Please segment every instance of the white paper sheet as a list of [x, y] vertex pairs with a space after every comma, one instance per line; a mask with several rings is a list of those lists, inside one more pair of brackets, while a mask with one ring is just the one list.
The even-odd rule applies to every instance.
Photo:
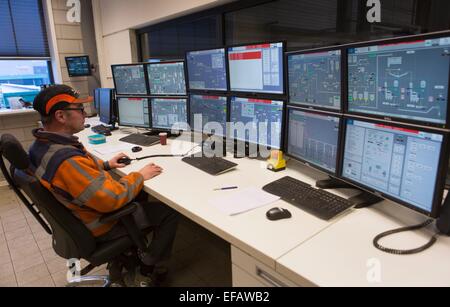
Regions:
[[223, 195], [209, 200], [209, 203], [221, 211], [229, 215], [235, 215], [252, 210], [253, 209], [267, 205], [276, 201], [280, 199], [280, 197], [275, 196], [260, 189], [252, 187], [227, 195]]

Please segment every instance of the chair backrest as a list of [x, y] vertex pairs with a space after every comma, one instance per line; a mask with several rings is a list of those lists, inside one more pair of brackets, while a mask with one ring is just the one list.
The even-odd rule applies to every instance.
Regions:
[[2, 135], [0, 141], [2, 154], [11, 164], [15, 169], [13, 177], [18, 186], [23, 190], [39, 209], [51, 227], [53, 240], [52, 244], [55, 251], [58, 255], [66, 259], [73, 258], [86, 258], [93, 253], [96, 247], [95, 238], [82, 222], [78, 219], [43, 186], [35, 177], [31, 175], [29, 170], [30, 162], [28, 155], [24, 150], [21, 144], [12, 135]]

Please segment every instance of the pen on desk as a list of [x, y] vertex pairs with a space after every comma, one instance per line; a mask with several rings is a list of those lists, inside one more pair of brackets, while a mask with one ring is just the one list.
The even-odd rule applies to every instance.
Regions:
[[236, 189], [239, 187], [235, 186], [231, 186], [233, 187], [226, 187], [214, 189], [214, 191], [227, 190]]

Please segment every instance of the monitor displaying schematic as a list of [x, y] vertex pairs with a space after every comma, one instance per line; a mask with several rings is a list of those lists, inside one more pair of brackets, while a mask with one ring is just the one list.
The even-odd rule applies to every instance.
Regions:
[[323, 113], [312, 113], [288, 107], [287, 145], [287, 154], [302, 161], [307, 163], [312, 166], [326, 171], [335, 174], [337, 169], [337, 155], [338, 153], [340, 124], [341, 120], [340, 117]]
[[195, 131], [208, 134], [211, 133], [218, 136], [226, 136], [227, 110], [227, 97], [222, 96], [200, 95], [190, 95], [190, 122], [191, 128]]
[[145, 128], [150, 128], [150, 124], [149, 103], [148, 98], [126, 97], [118, 97], [117, 99], [118, 109], [119, 125], [122, 126], [140, 127]]
[[225, 48], [218, 48], [220, 49], [215, 49], [199, 51], [191, 51], [186, 54], [186, 62], [188, 74], [189, 85], [189, 89], [194, 90], [226, 91], [228, 89], [227, 82], [227, 74], [226, 65]]
[[447, 120], [449, 86], [450, 56], [450, 37], [439, 37], [437, 38], [412, 38], [408, 41], [394, 42], [355, 48], [349, 48], [348, 53], [348, 112], [369, 114], [378, 116], [438, 125], [445, 125]]
[[112, 65], [113, 78], [117, 95], [148, 95], [145, 72], [144, 64], [133, 64], [131, 65]]
[[228, 134], [230, 138], [240, 141], [250, 143], [266, 146], [278, 150], [281, 146], [281, 142], [283, 115], [283, 110], [284, 102], [276, 100], [256, 99], [236, 97], [231, 97], [230, 122]]
[[393, 125], [350, 119], [346, 119], [346, 131], [343, 160], [342, 177], [371, 190], [382, 194], [425, 214], [436, 212], [435, 206], [440, 206], [443, 188], [438, 186], [440, 171], [444, 158], [443, 150], [444, 144], [444, 135], [436, 132], [429, 132]]
[[232, 47], [228, 48], [228, 57], [230, 80], [230, 90], [238, 92], [284, 94], [284, 67], [283, 63], [284, 55], [284, 44], [281, 42], [278, 43], [272, 43]]
[[149, 83], [150, 93], [152, 95], [186, 95], [186, 86], [184, 65], [184, 61], [175, 62], [157, 63], [147, 64], [147, 70]]
[[341, 110], [341, 50], [332, 50], [328, 51], [314, 51], [289, 54], [287, 59], [288, 65], [288, 77], [289, 103], [312, 107], [326, 108], [336, 110]]
[[151, 101], [152, 125], [152, 129], [161, 130], [165, 130], [169, 131], [174, 130], [187, 130], [187, 99], [169, 98], [152, 98]]

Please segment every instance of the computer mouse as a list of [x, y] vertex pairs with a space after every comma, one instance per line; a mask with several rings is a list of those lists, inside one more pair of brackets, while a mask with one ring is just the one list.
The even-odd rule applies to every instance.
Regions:
[[86, 124], [85, 123], [84, 128], [89, 128], [92, 126], [90, 124]]
[[269, 210], [266, 214], [266, 216], [269, 220], [274, 221], [278, 220], [283, 219], [291, 218], [292, 216], [290, 212], [286, 209], [280, 208], [276, 207], [278, 208], [273, 208]]
[[118, 163], [127, 165], [131, 164], [131, 160], [132, 161], [130, 158], [126, 157], [121, 157], [123, 158], [119, 158], [117, 161]]
[[111, 132], [107, 131], [106, 131], [102, 133], [102, 134], [106, 136], [110, 136], [113, 134]]
[[142, 147], [138, 146], [136, 146], [132, 148], [132, 152], [134, 152], [134, 153], [142, 151]]

